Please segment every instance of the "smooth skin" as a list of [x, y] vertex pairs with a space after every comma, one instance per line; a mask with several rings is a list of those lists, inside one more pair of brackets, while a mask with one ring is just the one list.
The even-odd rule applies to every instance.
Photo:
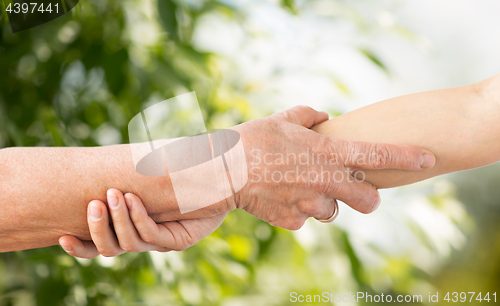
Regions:
[[107, 193], [108, 208], [102, 201], [96, 200], [89, 202], [87, 218], [92, 241], [83, 241], [73, 236], [63, 236], [58, 241], [68, 254], [82, 258], [94, 258], [100, 254], [106, 257], [118, 256], [126, 252], [136, 252], [155, 251], [164, 252], [185, 250], [210, 234], [219, 227], [226, 215], [222, 215], [204, 219], [203, 223], [196, 219], [165, 222], [158, 224], [149, 216], [140, 198], [130, 193], [123, 195], [118, 189], [110, 189]]
[[[403, 145], [416, 145], [426, 148], [435, 153], [437, 160], [435, 166], [427, 170], [418, 172], [395, 170], [364, 170], [366, 180], [378, 188], [388, 188], [408, 184], [446, 173], [485, 166], [500, 160], [500, 74], [493, 77], [471, 85], [408, 95], [379, 102], [316, 125], [312, 129], [317, 132], [340, 139], [360, 141], [381, 142]], [[99, 255], [99, 248], [93, 247], [92, 243], [88, 241], [89, 247], [83, 248], [74, 237], [66, 236], [61, 238], [61, 243], [69, 243], [74, 251], [69, 254], [80, 257], [95, 256]], [[113, 232], [108, 223], [101, 225], [102, 231]], [[350, 165], [355, 165], [361, 160], [356, 158], [356, 154], [349, 154], [355, 161], [350, 161]], [[118, 234], [117, 241], [127, 240], [128, 236]], [[133, 250], [140, 251], [140, 241], [136, 241]], [[91, 230], [95, 225], [89, 223]], [[112, 254], [119, 255], [119, 250]], [[108, 238], [107, 243], [113, 243]]]

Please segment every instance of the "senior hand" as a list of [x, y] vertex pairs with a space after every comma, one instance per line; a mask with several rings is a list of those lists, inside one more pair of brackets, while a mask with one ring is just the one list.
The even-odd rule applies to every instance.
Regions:
[[154, 251], [167, 252], [172, 250], [181, 251], [192, 246], [218, 228], [227, 214], [218, 215], [207, 218], [165, 222], [157, 224], [148, 215], [140, 198], [133, 194], [128, 193], [124, 196], [119, 190], [109, 189], [107, 195], [107, 200], [114, 229], [110, 225], [107, 207], [103, 202], [96, 200], [89, 203], [87, 217], [90, 232], [92, 237], [92, 241], [83, 241], [73, 236], [68, 235], [60, 237], [59, 242], [68, 254], [77, 257], [91, 259], [101, 254], [106, 257], [116, 256], [128, 252], [137, 252]]
[[309, 128], [328, 119], [328, 115], [305, 106], [298, 106], [284, 112], [275, 114], [269, 117], [244, 123], [233, 128], [242, 136], [247, 160], [249, 177], [248, 182], [236, 195], [236, 206], [273, 225], [292, 230], [300, 229], [307, 218], [328, 219], [334, 212], [335, 199], [340, 200], [360, 212], [369, 213], [375, 210], [380, 202], [380, 196], [376, 188], [366, 182], [355, 180], [352, 173], [358, 170], [369, 169], [383, 169], [422, 170], [434, 166], [435, 159], [432, 153], [424, 149], [412, 146], [401, 146], [339, 140], [314, 132]]

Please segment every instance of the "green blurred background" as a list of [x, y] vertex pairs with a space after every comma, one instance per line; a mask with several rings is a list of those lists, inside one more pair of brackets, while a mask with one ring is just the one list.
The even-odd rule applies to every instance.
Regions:
[[[491, 1], [483, 1], [471, 12], [472, 1], [446, 1], [436, 6], [430, 1], [326, 1], [245, 1], [213, 0], [195, 1], [83, 0], [69, 13], [47, 24], [15, 34], [11, 31], [3, 2], [0, 18], [0, 148], [15, 146], [90, 146], [128, 143], [127, 122], [145, 106], [187, 92], [195, 90], [209, 128], [224, 128], [299, 104], [309, 105], [329, 112], [333, 116], [390, 96], [448, 86], [456, 86], [488, 77], [499, 66], [484, 59], [500, 49], [498, 43], [477, 43], [476, 48], [469, 48], [470, 39], [495, 36], [499, 31], [486, 22], [500, 7]], [[342, 206], [341, 216], [334, 224], [326, 225], [311, 221], [296, 232], [275, 228], [241, 211], [232, 212], [214, 234], [184, 252], [127, 254], [115, 258], [75, 259], [58, 247], [0, 254], [0, 305], [289, 305], [291, 291], [302, 295], [328, 292], [341, 295], [359, 291], [375, 294], [423, 294], [425, 303], [429, 292], [496, 292], [500, 287], [500, 169], [499, 164], [384, 192], [381, 210], [369, 216], [357, 214]], [[480, 22], [468, 32], [453, 27], [464, 19]], [[477, 56], [482, 45], [487, 55]], [[361, 302], [336, 304], [366, 305]]]

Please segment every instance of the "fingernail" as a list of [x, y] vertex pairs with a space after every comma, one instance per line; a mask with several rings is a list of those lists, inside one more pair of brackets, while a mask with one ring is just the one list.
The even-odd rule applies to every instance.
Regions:
[[112, 192], [108, 191], [108, 203], [111, 209], [116, 209], [118, 206], [118, 197]]
[[68, 244], [61, 244], [62, 248], [68, 253], [72, 252], [73, 250], [72, 246]]
[[100, 220], [102, 216], [102, 212], [100, 207], [97, 204], [93, 203], [92, 203], [90, 207], [90, 211], [89, 211], [91, 219], [91, 220], [95, 221], [99, 221]]
[[424, 153], [421, 157], [421, 168], [426, 169], [433, 167], [436, 161], [434, 156], [432, 154]]
[[128, 208], [128, 209], [132, 209], [132, 205], [133, 205], [132, 201], [131, 196], [127, 194], [126, 196], [125, 194], [125, 201]]

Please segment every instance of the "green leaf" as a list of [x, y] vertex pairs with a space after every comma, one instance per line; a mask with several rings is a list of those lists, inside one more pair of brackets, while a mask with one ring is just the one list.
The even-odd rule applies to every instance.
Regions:
[[293, 0], [282, 0], [281, 2], [281, 6], [289, 11], [293, 14], [296, 15], [298, 14], [298, 10], [297, 10], [295, 1]]
[[158, 0], [158, 12], [163, 25], [168, 34], [171, 39], [175, 41], [179, 41], [178, 30], [178, 21], [176, 16], [177, 4], [170, 0]]
[[353, 276], [356, 280], [358, 284], [364, 284], [363, 271], [363, 267], [360, 261], [356, 255], [354, 250], [351, 244], [349, 236], [344, 232], [342, 232], [342, 238], [344, 245], [345, 250], [344, 250], [349, 259], [351, 264], [352, 274]]
[[377, 66], [383, 70], [386, 74], [389, 74], [389, 71], [385, 64], [381, 61], [379, 57], [374, 54], [371, 50], [365, 49], [360, 49], [360, 52], [364, 55]]

